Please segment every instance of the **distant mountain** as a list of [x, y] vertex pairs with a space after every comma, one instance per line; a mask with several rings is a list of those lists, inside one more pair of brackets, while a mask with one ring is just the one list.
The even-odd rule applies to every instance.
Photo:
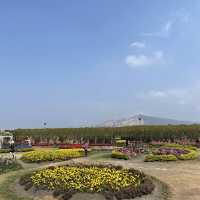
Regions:
[[106, 121], [101, 124], [97, 125], [97, 127], [118, 127], [129, 126], [146, 125], [165, 125], [172, 124], [170, 125], [188, 124], [193, 124], [193, 122], [185, 121], [181, 121], [172, 119], [156, 117], [152, 116], [149, 116], [140, 114], [132, 117], [118, 120], [112, 120]]

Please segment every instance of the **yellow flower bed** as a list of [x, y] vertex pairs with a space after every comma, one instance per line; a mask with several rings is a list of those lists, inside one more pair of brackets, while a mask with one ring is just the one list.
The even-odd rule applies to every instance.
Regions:
[[26, 162], [34, 162], [51, 161], [55, 161], [57, 160], [62, 161], [67, 160], [71, 158], [75, 158], [83, 156], [83, 154], [84, 154], [82, 149], [62, 149], [60, 150], [48, 150], [38, 151], [28, 152], [23, 154], [21, 159]]
[[76, 167], [78, 166], [63, 166], [61, 167], [49, 168], [35, 172], [31, 177], [33, 183], [36, 187], [40, 187], [44, 188], [45, 187], [50, 190], [59, 189], [70, 190], [74, 190], [82, 192], [99, 192], [103, 191], [108, 188], [114, 191], [118, 191], [123, 188], [130, 187], [136, 187], [140, 185], [142, 175], [138, 172], [124, 169], [108, 168], [104, 167], [90, 166]]

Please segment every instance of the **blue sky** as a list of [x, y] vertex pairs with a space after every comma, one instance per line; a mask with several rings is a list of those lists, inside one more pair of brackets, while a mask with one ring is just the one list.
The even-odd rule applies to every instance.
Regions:
[[41, 127], [43, 122], [47, 122], [49, 127], [70, 127], [85, 126], [98, 123], [110, 119], [116, 119], [130, 116], [141, 113], [178, 119], [200, 121], [200, 82], [199, 78], [200, 70], [200, 36], [199, 19], [200, 1], [174, 0], [163, 1], [131, 0], [122, 1], [116, 0], [73, 0], [62, 0], [56, 1], [50, 0], [20, 1], [0, 1], [0, 89], [1, 93], [0, 104], [0, 127], [5, 128], [32, 127]]

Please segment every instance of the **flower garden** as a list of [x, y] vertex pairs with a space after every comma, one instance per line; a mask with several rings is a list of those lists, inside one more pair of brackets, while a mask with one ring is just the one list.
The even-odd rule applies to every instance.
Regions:
[[192, 160], [197, 158], [198, 156], [198, 150], [196, 147], [190, 146], [184, 146], [176, 144], [164, 144], [164, 145], [158, 148], [151, 153], [147, 155], [146, 154], [145, 160], [146, 162], [161, 161], [169, 161], [186, 160]]
[[82, 157], [83, 155], [83, 150], [81, 149], [62, 149], [60, 150], [51, 150], [35, 151], [24, 153], [21, 158], [24, 162], [36, 162], [53, 161], [63, 161], [68, 160], [74, 158]]
[[136, 156], [136, 153], [131, 151], [129, 148], [123, 147], [121, 148], [117, 148], [113, 150], [111, 156], [112, 158], [121, 159], [128, 160]]
[[[0, 176], [0, 199], [5, 200], [32, 200], [36, 198], [41, 199], [54, 199], [58, 200], [75, 199], [77, 194], [84, 195], [82, 200], [91, 199], [84, 194], [101, 195], [100, 200], [109, 199], [117, 200], [130, 199], [145, 200], [167, 200], [169, 194], [170, 188], [167, 183], [157, 180], [164, 177], [168, 182], [173, 180], [167, 178], [172, 175], [177, 177], [180, 171], [181, 178], [174, 178], [178, 181], [182, 179], [187, 171], [193, 169], [190, 175], [194, 175], [196, 180], [198, 176], [199, 171], [194, 169], [199, 166], [198, 134], [199, 131], [197, 126], [180, 127], [174, 126], [168, 126], [166, 127], [150, 127], [110, 128], [73, 129], [17, 130], [14, 134], [18, 145], [16, 149], [17, 159], [12, 161], [9, 157], [9, 149], [0, 149]], [[25, 148], [20, 142], [26, 136], [30, 137], [33, 142], [33, 146], [29, 148]], [[87, 154], [82, 144], [82, 140], [88, 141], [89, 145]], [[1, 182], [1, 176], [9, 174], [10, 178]], [[194, 130], [190, 139], [186, 139], [185, 135], [188, 135], [190, 130]], [[185, 179], [185, 183], [194, 179]], [[183, 130], [181, 134], [177, 133], [178, 130]], [[185, 173], [181, 172], [183, 166]], [[172, 200], [180, 200], [177, 197]], [[169, 182], [172, 186], [174, 183]], [[177, 187], [181, 187], [180, 183]], [[21, 192], [17, 193], [18, 189]]]
[[144, 174], [139, 171], [132, 169], [122, 169], [121, 167], [111, 166], [102, 166], [66, 166], [50, 167], [46, 169], [40, 170], [33, 173], [20, 178], [20, 184], [24, 186], [26, 190], [33, 187], [44, 190], [49, 190], [53, 192], [54, 196], [58, 196], [62, 199], [67, 199], [71, 197], [74, 193], [79, 192], [102, 193], [107, 199], [111, 199], [115, 196], [118, 199], [128, 199], [147, 194], [151, 193], [154, 189], [154, 185], [151, 180], [147, 178]]

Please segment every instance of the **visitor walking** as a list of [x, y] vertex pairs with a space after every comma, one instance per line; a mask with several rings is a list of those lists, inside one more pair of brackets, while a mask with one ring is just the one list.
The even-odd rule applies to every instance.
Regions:
[[84, 148], [85, 157], [89, 156], [88, 155], [88, 146], [89, 146], [88, 142], [85, 142], [82, 146], [83, 150]]
[[16, 159], [15, 150], [15, 144], [13, 138], [10, 142], [10, 155], [12, 159]]
[[29, 148], [32, 147], [31, 140], [28, 136], [26, 140], [25, 140]]

